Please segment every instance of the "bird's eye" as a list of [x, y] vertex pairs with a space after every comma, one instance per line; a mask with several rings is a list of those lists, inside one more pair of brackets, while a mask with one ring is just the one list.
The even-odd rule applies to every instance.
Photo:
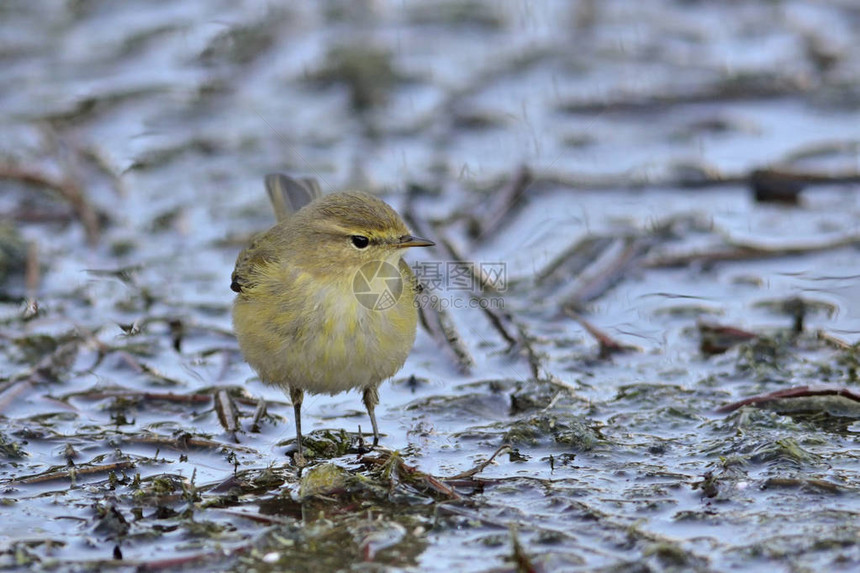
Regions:
[[361, 235], [354, 235], [351, 237], [351, 241], [354, 246], [359, 249], [363, 249], [367, 247], [370, 241], [369, 238]]

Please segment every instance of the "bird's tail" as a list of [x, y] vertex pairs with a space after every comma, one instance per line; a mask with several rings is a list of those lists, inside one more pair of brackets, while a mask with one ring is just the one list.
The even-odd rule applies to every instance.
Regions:
[[296, 179], [281, 173], [272, 173], [265, 176], [265, 186], [271, 201], [278, 221], [282, 221], [321, 195], [321, 188], [317, 180], [313, 178], [300, 178]]

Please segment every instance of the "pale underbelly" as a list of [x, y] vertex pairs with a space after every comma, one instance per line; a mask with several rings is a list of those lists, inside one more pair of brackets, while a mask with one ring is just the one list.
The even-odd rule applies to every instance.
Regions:
[[[247, 321], [235, 320], [238, 339], [246, 360], [257, 372], [264, 383], [275, 386], [299, 388], [311, 393], [323, 393], [334, 394], [350, 390], [377, 386], [383, 381], [391, 377], [402, 367], [414, 342], [417, 315], [411, 301], [404, 298], [397, 305], [385, 311], [367, 309], [353, 304], [316, 313], [301, 328], [273, 320], [260, 322], [242, 332], [239, 326]], [[253, 302], [247, 305], [237, 305], [234, 312], [260, 317], [260, 308], [253, 308]]]

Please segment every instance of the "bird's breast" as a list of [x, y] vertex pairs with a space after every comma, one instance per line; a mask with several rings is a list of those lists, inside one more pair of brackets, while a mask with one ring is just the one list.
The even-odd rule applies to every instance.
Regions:
[[[353, 278], [321, 284], [313, 277], [298, 272], [278, 288], [270, 287], [268, 294], [258, 297], [238, 297], [234, 308], [234, 326], [243, 354], [264, 382], [275, 385], [298, 387], [312, 393], [336, 393], [355, 388], [374, 386], [394, 375], [404, 363], [414, 341], [417, 317], [411, 284], [404, 280], [399, 290], [391, 285], [397, 281], [367, 284]], [[364, 296], [377, 291], [378, 296]]]

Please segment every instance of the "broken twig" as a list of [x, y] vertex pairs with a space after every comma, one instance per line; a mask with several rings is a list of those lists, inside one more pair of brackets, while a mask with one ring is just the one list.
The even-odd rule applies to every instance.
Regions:
[[758, 406], [784, 399], [817, 396], [840, 396], [856, 402], [860, 402], [860, 394], [843, 387], [827, 386], [821, 386], [817, 387], [804, 385], [755, 396], [728, 404], [717, 409], [717, 413], [730, 413], [746, 405]]

